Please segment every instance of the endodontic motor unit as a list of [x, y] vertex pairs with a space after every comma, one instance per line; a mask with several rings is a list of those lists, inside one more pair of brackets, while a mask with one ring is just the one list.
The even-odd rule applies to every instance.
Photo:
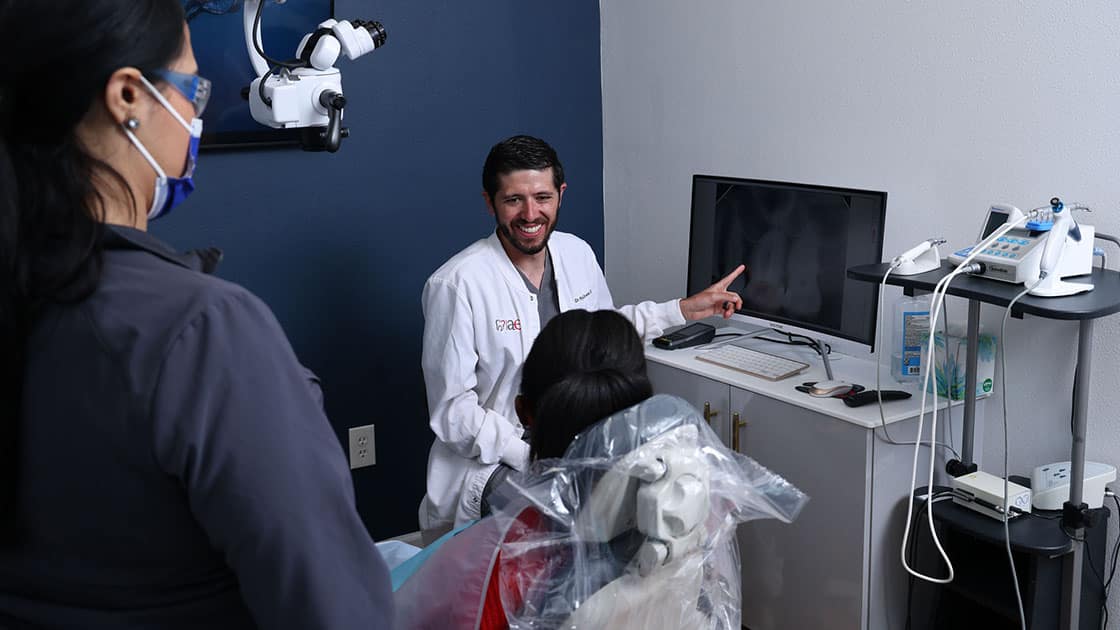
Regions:
[[[1029, 215], [1009, 204], [995, 204], [990, 207], [979, 240], [981, 244], [1001, 226], [1012, 226], [1007, 232], [985, 246], [972, 260], [984, 266], [976, 275], [992, 279], [1031, 287], [1030, 294], [1045, 297], [1065, 296], [1093, 290], [1093, 284], [1078, 282], [1065, 282], [1064, 278], [1083, 276], [1091, 273], [1093, 259], [1095, 230], [1093, 226], [1078, 224], [1072, 215], [1073, 210], [1089, 211], [1086, 206], [1075, 204], [1067, 205], [1055, 196], [1049, 205], [1033, 209]], [[973, 246], [954, 252], [948, 259], [957, 265], [973, 252]]]

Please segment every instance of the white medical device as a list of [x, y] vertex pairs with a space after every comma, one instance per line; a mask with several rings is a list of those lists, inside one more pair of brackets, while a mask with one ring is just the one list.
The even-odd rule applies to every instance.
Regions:
[[928, 272], [940, 267], [941, 258], [938, 246], [945, 243], [946, 239], [931, 238], [904, 252], [892, 260], [893, 274], [899, 276], [909, 276]]
[[[953, 492], [953, 502], [957, 504], [998, 520], [1003, 519], [1004, 491], [1005, 481], [1001, 478], [982, 471], [967, 474], [950, 479]], [[1032, 489], [1010, 482], [1006, 482], [1009, 508], [1008, 519], [1012, 518], [1022, 513], [1030, 513], [1032, 504]]]
[[[1033, 286], [1030, 294], [1049, 297], [1069, 295], [1092, 290], [1093, 284], [1064, 282], [1063, 278], [1091, 274], [1095, 233], [1093, 226], [1077, 224], [1071, 216], [1073, 208], [1065, 206], [1058, 198], [1053, 198], [1050, 207], [1036, 210], [1037, 217], [1009, 231], [979, 253], [973, 260], [984, 264], [984, 270], [975, 275], [1011, 283]], [[1001, 225], [1023, 221], [1027, 217], [1018, 208], [1005, 204], [995, 204], [990, 208], [979, 241], [983, 240]], [[973, 246], [953, 252], [949, 259], [957, 265], [972, 252]], [[1076, 209], [1088, 209], [1077, 205]]]
[[253, 67], [258, 76], [249, 87], [248, 94], [251, 115], [257, 122], [274, 128], [305, 129], [300, 142], [305, 150], [336, 152], [347, 132], [342, 126], [343, 111], [346, 105], [341, 82], [341, 72], [333, 66], [341, 54], [353, 60], [384, 45], [387, 33], [381, 23], [374, 21], [328, 19], [321, 23], [315, 31], [304, 36], [297, 49], [295, 60], [281, 61], [268, 57], [264, 52], [260, 28], [263, 0], [246, 0], [244, 4], [244, 27], [247, 50]]
[[[1063, 461], [1036, 467], [1032, 474], [1033, 505], [1036, 510], [1060, 510], [1069, 498], [1071, 461]], [[1100, 508], [1103, 504], [1106, 485], [1116, 480], [1116, 467], [1105, 463], [1086, 461], [1084, 466], [1084, 482], [1082, 496], [1089, 508]]]

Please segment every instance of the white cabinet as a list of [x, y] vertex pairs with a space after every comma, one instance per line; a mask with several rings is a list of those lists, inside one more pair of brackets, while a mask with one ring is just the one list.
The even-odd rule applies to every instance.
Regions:
[[655, 363], [651, 363], [646, 367], [656, 393], [664, 393], [676, 395], [690, 402], [700, 410], [709, 424], [726, 444], [731, 444], [729, 421], [730, 417], [730, 389], [727, 383], [696, 375], [690, 375], [686, 378], [681, 378], [679, 370]]
[[[690, 360], [686, 350], [674, 354], [650, 348], [648, 370], [655, 392], [679, 395], [702, 410], [707, 403], [712, 425], [729, 446], [736, 439], [734, 423], [738, 421], [739, 450], [782, 476], [809, 495], [810, 500], [792, 525], [772, 520], [750, 521], [739, 528], [743, 597], [743, 625], [753, 630], [903, 628], [907, 576], [898, 559], [905, 516], [905, 499], [909, 489], [913, 447], [889, 444], [883, 438], [875, 405], [850, 410], [836, 399], [812, 399], [792, 388], [797, 382], [816, 380], [814, 373], [777, 383], [729, 374], [727, 370]], [[894, 440], [913, 440], [917, 432], [917, 398], [889, 405], [889, 431]], [[843, 364], [849, 372], [858, 372], [855, 358]], [[920, 466], [928, 466], [928, 448], [923, 447]], [[939, 474], [947, 458], [942, 452], [937, 463]], [[861, 381], [875, 387], [863, 371]]]

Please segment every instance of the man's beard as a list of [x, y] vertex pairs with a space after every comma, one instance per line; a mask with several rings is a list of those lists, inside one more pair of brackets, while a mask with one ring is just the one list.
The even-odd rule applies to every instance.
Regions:
[[540, 252], [546, 247], [552, 232], [554, 231], [556, 224], [555, 220], [544, 227], [547, 231], [539, 245], [527, 246], [518, 240], [507, 225], [497, 223], [498, 232], [504, 237], [507, 242], [520, 252], [527, 255], [534, 255]]

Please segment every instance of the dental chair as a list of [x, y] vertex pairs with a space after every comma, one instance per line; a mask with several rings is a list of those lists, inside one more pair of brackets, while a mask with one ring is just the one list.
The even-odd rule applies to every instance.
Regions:
[[397, 628], [490, 628], [735, 629], [740, 628], [740, 569], [734, 527], [745, 520], [770, 517], [790, 522], [808, 499], [788, 482], [744, 456], [728, 450], [687, 401], [661, 394], [594, 424], [576, 437], [561, 459], [536, 461], [525, 474], [511, 475], [491, 496], [493, 515], [450, 537], [396, 592]]

